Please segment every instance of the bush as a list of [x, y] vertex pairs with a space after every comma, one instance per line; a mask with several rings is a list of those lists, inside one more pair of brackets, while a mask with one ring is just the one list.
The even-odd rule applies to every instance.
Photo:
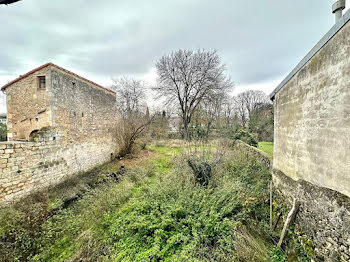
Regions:
[[3, 209], [0, 215], [0, 219], [1, 223], [0, 228], [0, 241], [3, 245], [0, 245], [0, 261], [30, 261], [33, 255], [40, 251], [40, 240], [43, 236], [42, 227], [49, 214], [48, 209], [47, 195], [43, 193], [36, 193], [27, 198], [24, 202], [14, 207]]
[[189, 159], [188, 162], [188, 164], [191, 168], [195, 176], [196, 182], [200, 184], [202, 186], [208, 186], [212, 173], [212, 166], [207, 161], [203, 161], [199, 163], [195, 163], [195, 162]]
[[163, 183], [153, 187], [142, 187], [143, 195], [130, 202], [122, 209], [114, 213], [106, 215], [104, 223], [111, 243], [116, 248], [113, 252], [115, 261], [225, 261], [233, 250], [233, 240], [232, 233], [237, 228], [237, 223], [230, 219], [231, 215], [240, 211], [241, 205], [234, 201], [230, 201], [232, 197], [232, 192], [213, 192], [202, 187], [188, 184], [182, 186], [173, 184], [167, 187]]
[[117, 131], [117, 136], [120, 148], [119, 149], [119, 153], [118, 157], [123, 157], [129, 154], [135, 153], [140, 149], [144, 149], [149, 141], [149, 125], [153, 122], [153, 118], [150, 119], [138, 114], [131, 114], [123, 118]]
[[252, 134], [247, 131], [243, 130], [241, 130], [233, 134], [231, 138], [234, 140], [240, 140], [252, 146], [257, 147], [258, 145], [258, 143]]

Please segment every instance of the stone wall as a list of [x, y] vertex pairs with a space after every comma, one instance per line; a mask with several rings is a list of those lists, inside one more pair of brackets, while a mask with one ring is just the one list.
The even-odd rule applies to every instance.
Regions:
[[275, 96], [274, 106], [275, 112], [275, 127], [274, 156], [273, 167], [295, 180], [301, 179], [319, 186], [332, 189], [350, 197], [350, 156], [349, 152], [350, 142], [350, 22], [347, 23], [291, 78]]
[[45, 141], [39, 142], [8, 142], [0, 143], [0, 204], [18, 200], [19, 198], [44, 187], [58, 183], [66, 177], [82, 171], [86, 171], [91, 168], [97, 165], [102, 164], [111, 160], [111, 153], [115, 150], [114, 146], [109, 143], [86, 143], [70, 145], [63, 148], [59, 137], [54, 140], [50, 138]]
[[[30, 133], [34, 130], [40, 130], [42, 127], [51, 126], [50, 95], [50, 75], [49, 68], [46, 67], [18, 81], [6, 89], [8, 131], [8, 136], [9, 140], [28, 140]], [[46, 80], [46, 89], [38, 89], [38, 76], [45, 76]]]
[[350, 11], [348, 11], [320, 41], [279, 86], [270, 96], [274, 98], [275, 122], [273, 172], [274, 185], [289, 203], [295, 197], [301, 204], [295, 220], [298, 231], [311, 240], [315, 247], [316, 261], [350, 261], [350, 156], [349, 152], [350, 144], [350, 24]]
[[67, 161], [63, 158], [56, 156], [59, 152], [59, 144], [55, 141], [35, 143], [33, 142], [12, 142], [0, 143], [0, 203], [7, 201], [11, 201], [19, 198], [38, 188], [50, 185], [61, 179], [67, 172]]
[[87, 82], [78, 78], [73, 75], [52, 66], [51, 71], [51, 96], [52, 120], [53, 126], [62, 136], [62, 144], [76, 144], [94, 142], [103, 142], [114, 143], [117, 148], [116, 133], [119, 118], [116, 101], [116, 94], [111, 91], [103, 89], [96, 85]]
[[[324, 261], [328, 262], [341, 261], [350, 261], [350, 198], [340, 193], [330, 189], [319, 187], [303, 180], [296, 181], [290, 178], [278, 170], [271, 170], [273, 176], [274, 192], [278, 194], [291, 208], [294, 197], [301, 203], [295, 220], [296, 231], [300, 233], [301, 238], [311, 240], [312, 248], [314, 252], [314, 261]], [[234, 146], [242, 149], [266, 166], [267, 168], [271, 167], [270, 160], [267, 155], [259, 150], [240, 141], [236, 141]]]
[[[120, 125], [117, 107], [116, 94], [90, 81], [64, 69], [52, 64], [47, 64], [27, 74], [6, 88], [9, 115], [10, 131], [13, 135], [10, 140], [21, 139], [28, 139], [31, 132], [36, 130], [35, 142], [10, 142], [0, 144], [0, 203], [16, 200], [40, 188], [57, 183], [66, 177], [109, 161], [119, 153], [119, 147], [117, 139], [117, 129]], [[46, 76], [46, 90], [38, 90], [37, 76]]]
[[271, 161], [268, 155], [260, 150], [254, 147], [249, 145], [242, 141], [238, 140], [236, 140], [233, 145], [234, 147], [239, 148], [243, 150], [253, 158], [255, 159], [265, 166], [266, 166], [267, 170], [271, 168]]
[[296, 230], [306, 239], [310, 239], [313, 247], [315, 255], [314, 260], [330, 262], [339, 261], [350, 261], [350, 199], [346, 196], [333, 190], [319, 187], [303, 180], [295, 181], [277, 170], [273, 170], [273, 179], [274, 185], [278, 190], [286, 201], [291, 205], [293, 198], [295, 198], [301, 203], [295, 220]]

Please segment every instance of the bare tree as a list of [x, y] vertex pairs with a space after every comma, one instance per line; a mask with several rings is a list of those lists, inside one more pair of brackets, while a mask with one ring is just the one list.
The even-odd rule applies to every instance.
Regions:
[[246, 108], [245, 101], [241, 95], [240, 94], [238, 95], [233, 97], [233, 106], [237, 116], [241, 123], [242, 127], [245, 127], [248, 120]]
[[[146, 116], [142, 116], [133, 114], [128, 114], [128, 118], [123, 118], [123, 123], [122, 128], [118, 131], [118, 135], [120, 143], [121, 143], [120, 148], [119, 156], [124, 156], [133, 152], [136, 142], [139, 141], [147, 136], [149, 126], [151, 125], [155, 117], [155, 114], [148, 118]], [[143, 148], [147, 145], [147, 141], [142, 141], [141, 147]]]
[[219, 123], [220, 118], [223, 114], [223, 109], [224, 104], [228, 97], [228, 95], [224, 92], [220, 92], [222, 93], [216, 93], [207, 95], [203, 100], [202, 105], [202, 111], [203, 109], [206, 125], [206, 135], [209, 136], [210, 131], [213, 124], [214, 124], [215, 121], [217, 126]]
[[246, 109], [248, 113], [248, 118], [249, 118], [252, 111], [257, 109], [258, 108], [260, 104], [268, 103], [269, 101], [266, 95], [263, 91], [257, 90], [249, 90], [242, 93], [241, 94], [244, 101], [245, 101]]
[[225, 120], [225, 124], [226, 128], [229, 128], [230, 124], [235, 112], [234, 109], [234, 102], [232, 97], [227, 97], [223, 102], [223, 116]]
[[217, 53], [214, 51], [199, 50], [195, 52], [188, 50], [178, 50], [162, 57], [156, 65], [158, 76], [158, 85], [152, 89], [158, 93], [158, 98], [166, 98], [166, 104], [175, 103], [179, 110], [183, 125], [183, 138], [188, 139], [188, 128], [195, 111], [205, 96], [210, 93], [213, 94], [229, 90], [233, 85], [231, 81], [225, 74], [225, 67], [222, 63]]
[[148, 127], [152, 122], [155, 116], [151, 116], [145, 102], [146, 97], [145, 92], [146, 87], [143, 81], [133, 79], [125, 77], [114, 80], [115, 84], [112, 88], [116, 91], [118, 108], [122, 117], [122, 124], [117, 134], [119, 138], [120, 146], [120, 151], [119, 155], [122, 156], [126, 155], [132, 152], [136, 142], [147, 136]]
[[268, 103], [269, 101], [266, 95], [263, 91], [255, 90], [249, 90], [239, 94], [233, 98], [234, 104], [235, 109], [241, 122], [243, 127], [246, 127], [249, 119], [252, 112], [257, 109], [260, 104]]
[[145, 93], [146, 85], [143, 81], [130, 78], [124, 76], [118, 79], [113, 80], [114, 84], [111, 88], [115, 90], [117, 94], [118, 108], [122, 115], [130, 114], [130, 113], [134, 114], [140, 112], [145, 109], [144, 104], [145, 106], [145, 101], [146, 97]]

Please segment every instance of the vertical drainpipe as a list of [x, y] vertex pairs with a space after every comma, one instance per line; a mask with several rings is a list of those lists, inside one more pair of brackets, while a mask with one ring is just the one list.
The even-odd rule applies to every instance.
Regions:
[[346, 0], [338, 0], [338, 1], [334, 3], [332, 7], [332, 11], [335, 15], [335, 22], [337, 23], [342, 17], [342, 12], [345, 8], [346, 4]]

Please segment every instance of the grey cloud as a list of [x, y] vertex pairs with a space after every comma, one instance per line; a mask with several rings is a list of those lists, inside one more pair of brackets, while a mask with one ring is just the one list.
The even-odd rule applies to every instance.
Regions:
[[276, 1], [188, 0], [167, 1], [163, 0], [136, 0], [132, 1], [122, 0], [106, 0], [102, 1], [84, 0], [62, 0], [58, 1], [40, 0], [24, 0], [13, 5], [0, 7], [0, 24], [8, 26], [2, 27], [0, 38], [0, 75], [20, 74], [29, 70], [29, 62], [39, 65], [50, 61], [71, 69], [86, 72], [87, 77], [107, 78], [123, 74], [143, 74], [149, 71], [159, 57], [164, 54], [178, 48], [198, 48], [217, 49], [234, 80], [241, 83], [255, 83], [284, 77], [312, 47], [332, 25], [334, 19], [330, 11], [332, 1], [306, 0], [289, 1], [285, 0]]

